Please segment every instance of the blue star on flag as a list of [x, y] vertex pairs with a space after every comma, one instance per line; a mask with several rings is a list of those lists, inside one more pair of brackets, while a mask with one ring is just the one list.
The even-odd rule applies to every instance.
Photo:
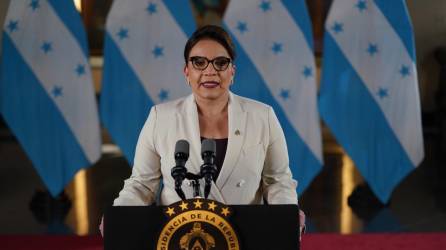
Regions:
[[367, 9], [367, 4], [365, 0], [359, 0], [356, 5], [356, 6], [360, 12], [362, 12]]
[[377, 44], [375, 44], [369, 43], [369, 47], [368, 47], [367, 51], [370, 55], [371, 56], [372, 56], [377, 53], [378, 53], [378, 48]]
[[8, 30], [9, 28], [10, 33], [11, 33], [18, 30], [18, 22], [17, 20], [13, 21], [11, 20], [7, 26]]
[[160, 101], [164, 101], [168, 99], [169, 99], [169, 92], [167, 90], [163, 89], [161, 89], [158, 95], [158, 96], [160, 100]]
[[378, 92], [377, 93], [378, 96], [382, 99], [386, 97], [388, 97], [388, 90], [384, 88], [379, 88]]
[[85, 66], [81, 64], [78, 64], [75, 71], [76, 71], [77, 75], [80, 76], [85, 74]]
[[160, 57], [164, 55], [164, 48], [160, 46], [155, 46], [153, 50], [152, 49], [152, 53], [156, 59], [157, 58]]
[[267, 12], [271, 10], [271, 2], [269, 1], [262, 1], [259, 5], [259, 6], [262, 10], [263, 12]]
[[308, 66], [305, 66], [303, 72], [302, 70], [302, 74], [303, 74], [305, 78], [307, 78], [313, 75], [312, 68]]
[[282, 99], [286, 100], [290, 97], [290, 93], [289, 93], [290, 91], [286, 89], [281, 89], [280, 94], [279, 94]]
[[157, 5], [151, 2], [151, 4], [150, 2], [146, 9], [150, 15], [155, 14], [153, 13], [157, 13]]
[[273, 52], [273, 53], [277, 55], [278, 53], [282, 52], [282, 46], [284, 46], [280, 43], [276, 42], [274, 42], [273, 47], [272, 45], [271, 49]]
[[335, 34], [337, 34], [343, 31], [343, 23], [335, 22], [331, 28]]
[[54, 86], [51, 92], [52, 92], [52, 93], [54, 97], [58, 97], [63, 95], [63, 91], [62, 93], [63, 88], [59, 86]]
[[248, 23], [244, 22], [239, 21], [237, 25], [237, 29], [241, 32], [240, 33], [244, 34], [243, 33], [247, 32], [248, 28], [247, 30], [247, 24]]
[[41, 48], [45, 54], [46, 54], [51, 51], [52, 51], [52, 43], [50, 42], [44, 42], [41, 46]]
[[121, 28], [117, 34], [117, 35], [121, 41], [122, 40], [128, 38], [128, 29], [124, 28]]
[[39, 0], [32, 0], [29, 5], [32, 9], [34, 11], [38, 8], [40, 7]]
[[410, 70], [408, 66], [406, 65], [402, 65], [399, 72], [400, 72], [400, 73], [403, 78], [409, 75], [410, 75]]

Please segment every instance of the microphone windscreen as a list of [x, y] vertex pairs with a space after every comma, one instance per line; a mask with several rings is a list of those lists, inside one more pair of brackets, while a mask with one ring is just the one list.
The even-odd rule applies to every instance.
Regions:
[[201, 151], [202, 155], [204, 152], [209, 152], [209, 151], [215, 154], [216, 150], [216, 144], [215, 140], [209, 139], [204, 139], [202, 143]]
[[175, 156], [178, 153], [182, 153], [188, 155], [189, 155], [189, 145], [188, 141], [184, 140], [178, 140], [175, 146]]

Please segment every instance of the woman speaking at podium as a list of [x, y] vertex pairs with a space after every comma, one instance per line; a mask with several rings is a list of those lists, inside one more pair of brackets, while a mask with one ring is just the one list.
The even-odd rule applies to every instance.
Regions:
[[[167, 205], [181, 200], [175, 189], [175, 182], [171, 175], [171, 170], [175, 165], [174, 153], [176, 141], [186, 139], [190, 144], [190, 156], [185, 166], [189, 172], [198, 173], [202, 164], [201, 153], [201, 139], [214, 139], [217, 146], [215, 164], [217, 168], [217, 179], [212, 184], [209, 198], [227, 204], [261, 204], [265, 201], [269, 204], [297, 204], [296, 182], [293, 178], [290, 170], [286, 143], [283, 131], [272, 108], [265, 104], [233, 94], [229, 90], [237, 70], [233, 63], [236, 56], [233, 42], [227, 32], [221, 27], [209, 25], [196, 30], [186, 43], [184, 51], [184, 76], [193, 93], [187, 97], [152, 107], [148, 118], [140, 134], [136, 148], [133, 168], [131, 177], [125, 181], [124, 187], [115, 200], [113, 205], [148, 205], [154, 203], [159, 192], [161, 205]], [[181, 186], [187, 198], [192, 198], [193, 190], [186, 179]], [[159, 184], [163, 179], [163, 185]]]

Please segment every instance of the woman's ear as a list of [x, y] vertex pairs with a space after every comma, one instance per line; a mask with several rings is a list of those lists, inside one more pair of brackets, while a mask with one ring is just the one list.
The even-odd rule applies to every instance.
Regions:
[[183, 75], [184, 73], [186, 83], [190, 86], [190, 83], [188, 79], [189, 71], [186, 65], [185, 65], [183, 69]]
[[183, 70], [184, 76], [187, 78], [189, 74], [189, 72], [186, 64], [185, 63]]

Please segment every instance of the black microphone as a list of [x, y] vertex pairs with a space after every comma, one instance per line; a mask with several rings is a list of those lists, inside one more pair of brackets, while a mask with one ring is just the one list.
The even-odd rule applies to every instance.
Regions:
[[214, 140], [210, 139], [206, 139], [202, 141], [201, 155], [204, 163], [201, 167], [200, 171], [200, 175], [204, 177], [205, 179], [204, 197], [205, 196], [206, 200], [210, 192], [211, 186], [212, 181], [215, 180], [217, 172], [217, 168], [214, 162], [216, 155], [216, 143]]
[[178, 140], [175, 146], [175, 151], [174, 155], [176, 164], [176, 166], [172, 168], [171, 173], [171, 175], [175, 181], [175, 189], [177, 193], [182, 200], [186, 199], [185, 195], [181, 187], [182, 183], [186, 176], [187, 172], [185, 165], [189, 157], [189, 143], [185, 140]]

